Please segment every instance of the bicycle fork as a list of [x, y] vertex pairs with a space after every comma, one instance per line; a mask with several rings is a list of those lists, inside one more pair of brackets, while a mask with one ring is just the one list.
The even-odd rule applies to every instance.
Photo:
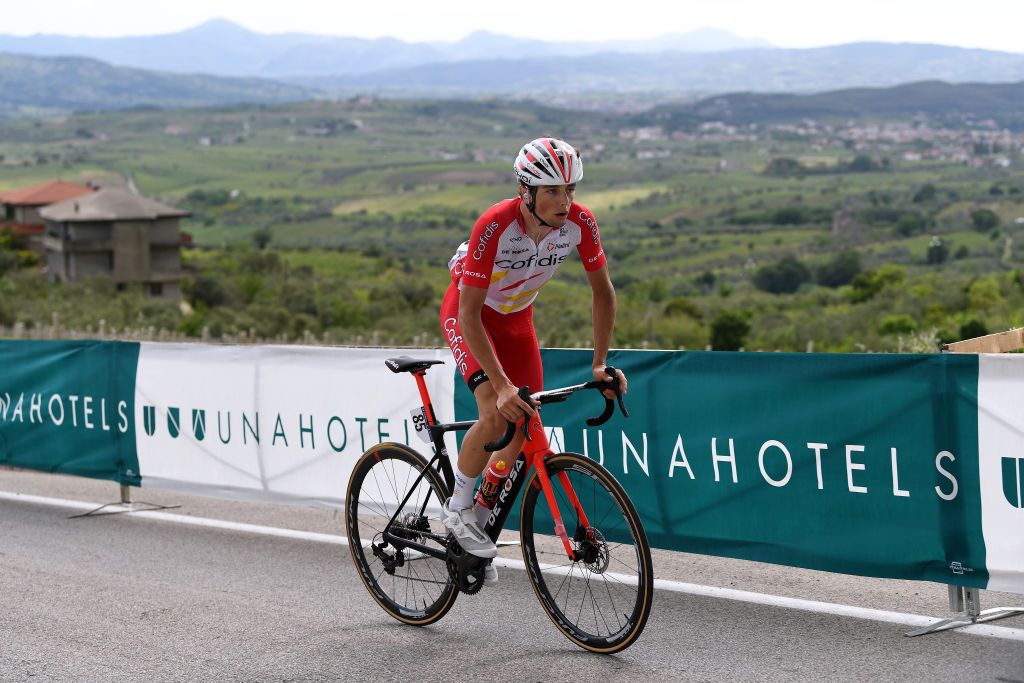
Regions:
[[[572, 541], [566, 529], [556, 498], [551, 478], [547, 471], [545, 458], [552, 453], [539, 419], [535, 418], [530, 422], [529, 430], [532, 440], [539, 442], [526, 453], [528, 463], [536, 469], [538, 479], [554, 521], [554, 532], [561, 540], [569, 559], [575, 562], [580, 559], [574, 549]], [[590, 523], [565, 471], [560, 471], [557, 477], [571, 506], [576, 512], [579, 526], [589, 534]]]

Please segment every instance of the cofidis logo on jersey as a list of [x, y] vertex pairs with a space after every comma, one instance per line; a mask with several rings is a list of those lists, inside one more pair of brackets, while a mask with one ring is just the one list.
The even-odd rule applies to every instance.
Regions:
[[474, 260], [481, 260], [487, 248], [488, 243], [498, 230], [499, 228], [499, 223], [495, 221], [488, 225], [480, 236], [479, 242], [473, 253]]
[[599, 231], [596, 219], [587, 212], [584, 211], [579, 213], [579, 221], [590, 228], [594, 244], [599, 244]]
[[525, 259], [521, 260], [502, 259], [495, 261], [495, 266], [508, 270], [518, 270], [528, 268], [535, 266], [542, 267], [558, 266], [565, 261], [568, 255], [553, 253], [539, 258], [534, 254]]

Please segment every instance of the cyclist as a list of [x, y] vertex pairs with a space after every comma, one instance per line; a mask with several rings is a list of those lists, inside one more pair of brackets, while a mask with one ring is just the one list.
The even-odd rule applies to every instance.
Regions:
[[[588, 208], [574, 201], [576, 185], [583, 175], [583, 167], [578, 151], [562, 140], [544, 136], [523, 145], [514, 163], [519, 196], [495, 204], [477, 220], [468, 242], [463, 243], [448, 264], [453, 277], [441, 305], [440, 324], [460, 372], [477, 401], [479, 420], [465, 435], [457, 462], [454, 493], [442, 508], [443, 521], [467, 552], [486, 559], [496, 557], [496, 547], [482, 530], [488, 510], [475, 509], [473, 496], [477, 479], [489, 462], [483, 445], [500, 437], [508, 423], [534, 415], [534, 406], [518, 397], [518, 386], [529, 386], [532, 393], [543, 389], [543, 373], [538, 342], [532, 319], [532, 305], [541, 287], [575, 248], [583, 263], [591, 287], [594, 340], [593, 374], [596, 380], [613, 380], [604, 370], [615, 319], [616, 300], [596, 220]], [[523, 443], [523, 435], [519, 431], [510, 446], [491, 456], [490, 461], [513, 462]], [[488, 563], [484, 585], [497, 584], [497, 571]], [[623, 393], [626, 387], [625, 377], [619, 372]]]

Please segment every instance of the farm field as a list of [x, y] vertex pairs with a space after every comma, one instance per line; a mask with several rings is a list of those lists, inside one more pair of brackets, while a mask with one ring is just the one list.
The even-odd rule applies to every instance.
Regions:
[[[195, 240], [183, 257], [188, 276], [184, 306], [155, 302], [100, 282], [47, 286], [45, 276], [8, 236], [0, 254], [0, 327], [41, 329], [57, 317], [67, 329], [119, 330], [164, 329], [170, 335], [364, 343], [441, 344], [435, 315], [448, 280], [446, 262], [484, 208], [516, 192], [509, 167], [520, 144], [542, 133], [562, 136], [581, 149], [587, 169], [576, 198], [596, 212], [620, 300], [616, 345], [640, 347], [842, 351], [935, 350], [940, 341], [1024, 324], [1024, 139], [985, 122], [871, 120], [687, 126], [630, 116], [547, 108], [520, 101], [398, 101], [355, 99], [216, 109], [132, 111], [0, 122], [0, 190], [61, 178], [76, 182], [131, 183], [143, 194], [192, 212], [182, 226]], [[582, 266], [568, 262], [538, 299], [536, 324], [547, 346], [589, 345], [589, 298]]]

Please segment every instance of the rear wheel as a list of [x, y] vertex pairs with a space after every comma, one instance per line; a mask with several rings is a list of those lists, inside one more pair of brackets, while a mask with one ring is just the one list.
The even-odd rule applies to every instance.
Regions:
[[[416, 625], [430, 624], [443, 617], [452, 606], [458, 593], [456, 584], [451, 580], [444, 557], [447, 532], [440, 519], [440, 506], [447, 496], [445, 486], [438, 472], [430, 467], [423, 456], [400, 444], [385, 443], [368, 450], [357, 463], [352, 473], [346, 499], [346, 523], [349, 547], [361, 579], [375, 601], [393, 617], [405, 623]], [[384, 530], [394, 515], [395, 521], [389, 530], [395, 537], [440, 550], [441, 559], [413, 549], [397, 547], [383, 539]], [[401, 509], [396, 509], [411, 494]]]
[[[593, 652], [612, 653], [625, 649], [639, 637], [649, 616], [653, 597], [653, 571], [649, 546], [637, 512], [621, 486], [601, 465], [579, 454], [563, 453], [548, 457], [545, 461], [558, 508], [577, 560], [570, 560], [562, 540], [555, 534], [553, 518], [535, 470], [526, 484], [521, 509], [522, 553], [536, 594], [555, 626], [574, 643]], [[566, 482], [577, 497], [588, 524], [581, 523], [581, 516], [572, 504]]]

